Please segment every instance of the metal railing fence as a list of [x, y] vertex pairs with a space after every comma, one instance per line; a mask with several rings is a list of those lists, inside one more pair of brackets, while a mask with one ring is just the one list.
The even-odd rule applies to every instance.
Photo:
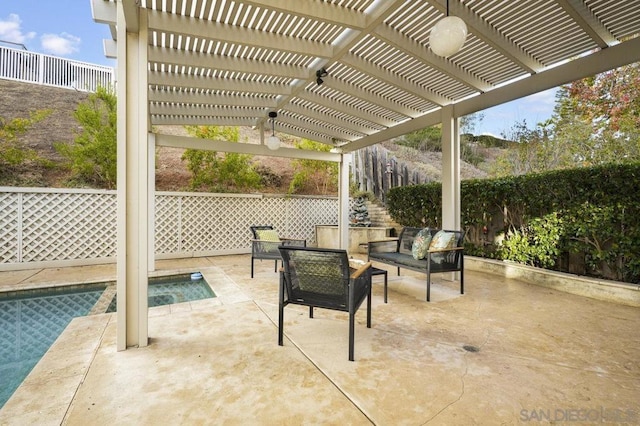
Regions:
[[111, 67], [82, 62], [8, 47], [0, 46], [0, 78], [19, 81], [89, 92], [95, 92], [98, 87], [115, 88], [115, 70]]

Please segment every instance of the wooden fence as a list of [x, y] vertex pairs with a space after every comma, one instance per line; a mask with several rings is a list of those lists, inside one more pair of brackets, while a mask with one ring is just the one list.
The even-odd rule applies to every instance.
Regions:
[[385, 148], [378, 145], [373, 146], [361, 149], [354, 153], [354, 165], [353, 170], [355, 181], [359, 183], [361, 190], [371, 192], [384, 204], [386, 204], [386, 194], [389, 189], [395, 187], [411, 185], [429, 182], [428, 178], [421, 175], [417, 170], [411, 170], [409, 166], [404, 162], [396, 158]]

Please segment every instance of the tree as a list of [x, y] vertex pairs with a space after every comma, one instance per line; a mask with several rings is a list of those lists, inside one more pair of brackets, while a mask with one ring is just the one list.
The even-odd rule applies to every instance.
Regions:
[[535, 128], [531, 129], [527, 126], [526, 119], [514, 124], [508, 132], [503, 132], [501, 136], [515, 143], [497, 158], [491, 169], [491, 174], [497, 177], [541, 172], [563, 168], [571, 166], [573, 162], [571, 157], [559, 141], [551, 136], [552, 121], [548, 120], [537, 124]]
[[461, 133], [466, 134], [475, 134], [476, 126], [482, 123], [485, 117], [483, 112], [477, 112], [464, 116], [460, 117], [459, 124]]
[[[472, 134], [476, 127], [484, 118], [484, 113], [474, 113], [460, 118], [460, 127], [461, 131], [460, 142], [461, 157], [465, 162], [476, 165], [483, 161], [483, 157], [477, 153], [476, 144], [475, 140]], [[442, 152], [442, 126], [439, 124], [412, 132], [403, 136], [397, 143], [400, 145], [416, 149], [421, 151]]]
[[402, 136], [397, 143], [401, 145], [416, 149], [422, 151], [442, 152], [442, 143], [441, 141], [442, 137], [441, 125], [435, 125], [418, 130]]
[[[220, 154], [215, 151], [209, 151], [189, 149], [183, 153], [182, 160], [187, 162], [187, 168], [192, 174], [190, 185], [192, 189], [204, 189], [215, 192], [228, 192], [234, 190], [242, 190], [252, 188], [259, 188], [261, 184], [261, 177], [255, 170], [251, 162], [252, 155], [236, 153], [230, 153]], [[203, 126], [188, 126], [187, 130], [191, 135], [199, 138], [235, 142], [239, 142], [239, 129], [235, 127]]]
[[[338, 171], [338, 167], [337, 163], [324, 161], [303, 159], [293, 160], [294, 175], [289, 187], [289, 193], [292, 194], [301, 190], [309, 184], [315, 184], [316, 191], [322, 194], [334, 193], [337, 191]], [[312, 141], [307, 139], [303, 139], [295, 142], [295, 147], [299, 149], [313, 150], [323, 152], [328, 152], [332, 149], [330, 145]]]
[[631, 162], [640, 160], [640, 63], [634, 63], [587, 78], [576, 81], [562, 87], [559, 92], [553, 119], [554, 136], [574, 157], [576, 162], [581, 165], [595, 165], [614, 162]]
[[363, 196], [355, 197], [350, 213], [350, 226], [359, 227], [367, 227], [371, 226], [371, 222], [369, 217], [368, 210], [366, 203], [366, 198]]
[[5, 175], [13, 172], [20, 166], [29, 161], [38, 160], [38, 156], [35, 151], [26, 147], [19, 141], [19, 137], [28, 131], [30, 127], [47, 117], [53, 111], [44, 109], [30, 113], [30, 118], [17, 118], [7, 121], [2, 117], [0, 117], [0, 175]]
[[67, 159], [74, 176], [82, 182], [114, 190], [117, 184], [117, 99], [114, 92], [104, 87], [98, 87], [97, 91], [89, 95], [88, 99], [77, 107], [74, 116], [82, 128], [81, 133], [77, 136], [72, 144], [62, 143], [57, 143], [53, 145], [59, 153]]

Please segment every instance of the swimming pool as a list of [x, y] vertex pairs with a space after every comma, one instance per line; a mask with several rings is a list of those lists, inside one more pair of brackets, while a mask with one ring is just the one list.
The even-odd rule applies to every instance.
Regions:
[[[0, 408], [2, 407], [74, 317], [116, 311], [115, 284], [99, 283], [86, 285], [4, 293], [0, 293]], [[183, 275], [150, 279], [148, 289], [149, 307], [157, 306], [216, 297], [205, 279], [193, 280], [188, 275]]]

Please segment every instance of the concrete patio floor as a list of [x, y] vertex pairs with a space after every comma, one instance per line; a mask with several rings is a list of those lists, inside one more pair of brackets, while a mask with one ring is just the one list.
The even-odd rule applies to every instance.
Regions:
[[[372, 329], [365, 328], [365, 306], [356, 314], [355, 363], [347, 360], [348, 332], [346, 314], [317, 309], [314, 319], [308, 319], [308, 310], [294, 305], [285, 308], [285, 345], [277, 346], [277, 276], [270, 261], [257, 262], [255, 279], [249, 277], [249, 255], [158, 261], [156, 274], [201, 271], [216, 293], [218, 298], [149, 309], [149, 346], [116, 352], [116, 319], [112, 313], [75, 318], [0, 412], [0, 425], [128, 425], [185, 424], [346, 425], [448, 425], [544, 423], [640, 423], [640, 309], [565, 293], [486, 273], [465, 271], [465, 294], [460, 296], [458, 283], [436, 278], [432, 286], [432, 302], [424, 302], [424, 275], [405, 272], [398, 278], [393, 267], [389, 269], [389, 303], [382, 302], [382, 276], [374, 277]], [[0, 272], [0, 290], [46, 285], [114, 280], [115, 265], [8, 272]]]

